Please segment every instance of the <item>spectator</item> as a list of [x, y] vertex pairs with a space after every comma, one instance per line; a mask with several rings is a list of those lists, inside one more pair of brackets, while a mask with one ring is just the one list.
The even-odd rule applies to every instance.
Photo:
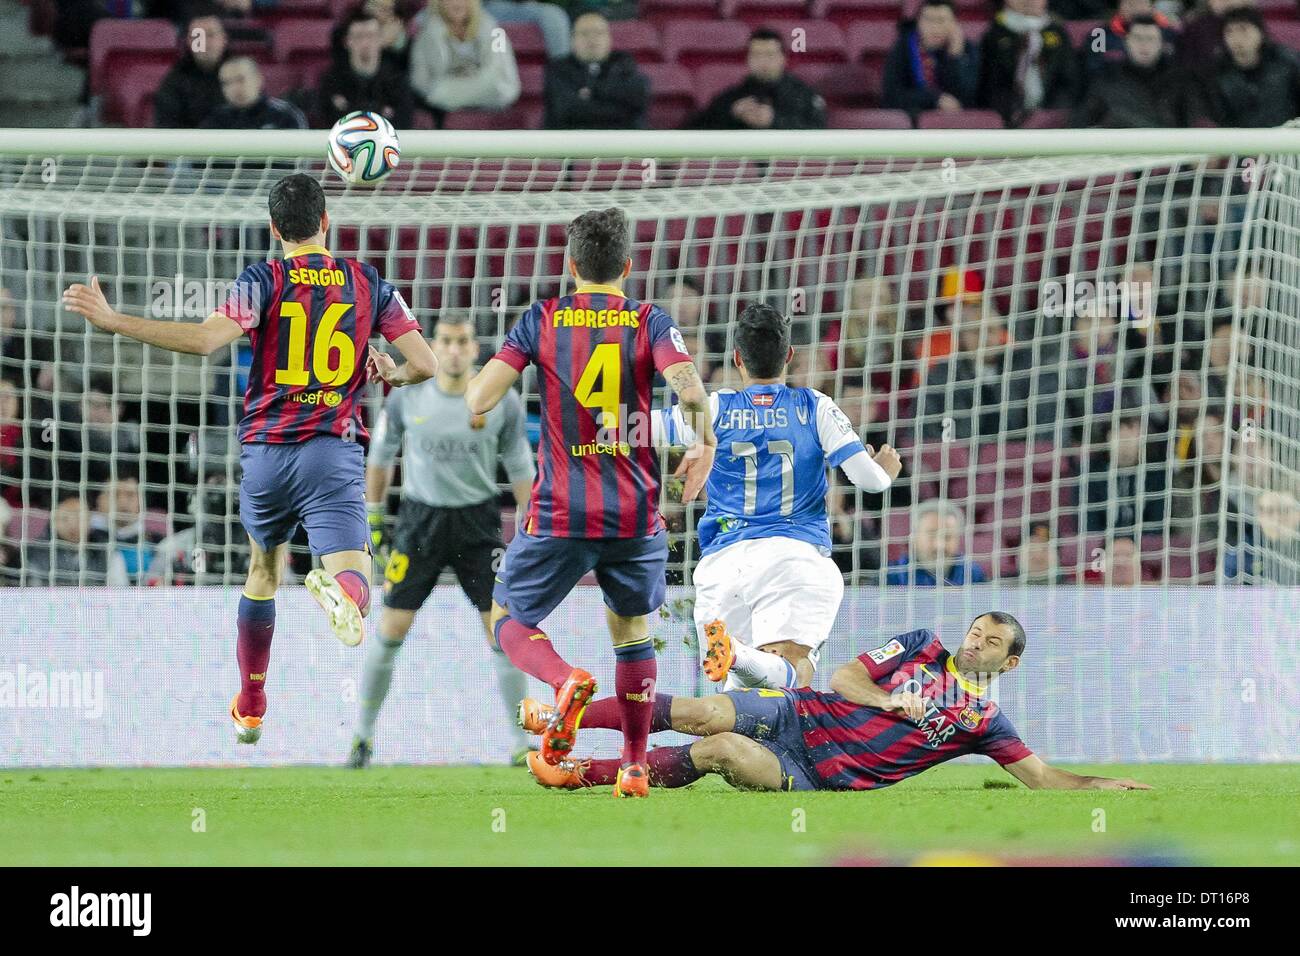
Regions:
[[953, 0], [923, 0], [916, 20], [900, 24], [900, 32], [885, 61], [883, 80], [883, 107], [891, 109], [901, 109], [913, 114], [932, 109], [953, 112], [974, 104], [979, 84], [978, 54], [973, 44], [968, 44], [954, 11]]
[[674, 319], [683, 336], [690, 354], [701, 370], [701, 375], [706, 378], [715, 367], [729, 365], [732, 359], [728, 351], [726, 332], [722, 329], [709, 327], [707, 320], [707, 310], [702, 288], [698, 280], [689, 276], [681, 276], [670, 283], [659, 297], [658, 301], [665, 303], [668, 312]]
[[386, 58], [381, 20], [367, 6], [350, 14], [343, 22], [342, 41], [345, 53], [322, 76], [318, 90], [318, 101], [323, 120], [330, 126], [338, 118], [357, 110], [371, 111], [384, 116], [399, 129], [410, 127], [412, 119], [413, 98], [405, 71]]
[[955, 329], [963, 314], [981, 316], [987, 309], [984, 292], [984, 279], [980, 272], [972, 270], [962, 271], [951, 269], [942, 274], [937, 292], [933, 299], [933, 324], [921, 344], [921, 355], [924, 366], [930, 367], [953, 352]]
[[858, 509], [854, 502], [854, 489], [834, 486], [828, 496], [828, 512], [832, 541], [832, 558], [849, 585], [877, 584], [880, 565], [881, 545], [878, 525], [868, 509]]
[[101, 534], [108, 542], [108, 559], [106, 583], [111, 586], [124, 586], [142, 583], [152, 555], [153, 543], [145, 530], [139, 483], [135, 476], [124, 476], [112, 481], [97, 497], [95, 513], [90, 518], [91, 533]]
[[[1105, 25], [1100, 38], [1094, 38], [1091, 31], [1082, 48], [1084, 80], [1088, 85], [1103, 72], [1108, 65], [1126, 62], [1127, 58], [1125, 38], [1132, 21], [1139, 17], [1152, 17], [1160, 29], [1166, 53], [1171, 53], [1177, 37], [1177, 30], [1166, 16], [1157, 10], [1152, 0], [1111, 0], [1112, 15]], [[1064, 19], [1092, 19], [1088, 17], [1080, 18], [1064, 17]]]
[[1217, 125], [1228, 127], [1274, 127], [1283, 125], [1300, 114], [1300, 65], [1292, 51], [1281, 48], [1269, 38], [1262, 15], [1254, 7], [1239, 7], [1224, 14], [1221, 19], [1224, 49], [1208, 82], [1210, 93], [1204, 116]]
[[84, 455], [93, 455], [104, 459], [121, 455], [137, 455], [140, 450], [139, 425], [122, 421], [123, 406], [111, 396], [112, 384], [106, 379], [94, 378], [83, 396], [80, 405], [80, 428], [76, 429], [74, 439], [66, 443], [66, 447], [80, 451]]
[[[1110, 416], [1117, 407], [1124, 410], [1149, 406], [1156, 408], [1161, 406], [1148, 383], [1130, 377], [1129, 363], [1121, 361], [1119, 351], [1121, 343], [1117, 318], [1107, 309], [1098, 305], [1075, 316], [1069, 342], [1065, 379], [1065, 400], [1067, 413], [1077, 423], [1074, 430], [1074, 440], [1081, 440], [1091, 419], [1095, 416]], [[1163, 415], [1159, 415], [1159, 424], [1163, 427]]]
[[1161, 27], [1151, 14], [1132, 17], [1124, 38], [1125, 58], [1120, 62], [1106, 65], [1092, 83], [1084, 99], [1074, 111], [1070, 124], [1077, 127], [1130, 128], [1185, 127], [1202, 111], [1195, 95], [1196, 82], [1166, 55]]
[[0, 376], [16, 383], [20, 388], [38, 386], [48, 391], [52, 381], [53, 337], [35, 330], [29, 331], [19, 327], [19, 309], [8, 289], [0, 286]]
[[545, 109], [543, 127], [547, 129], [629, 129], [645, 127], [650, 95], [650, 83], [629, 53], [611, 50], [610, 24], [600, 13], [589, 12], [580, 14], [573, 22], [572, 52], [563, 58], [553, 59], [546, 68], [544, 82]]
[[1220, 537], [1220, 497], [1223, 484], [1223, 458], [1225, 450], [1225, 433], [1223, 417], [1219, 412], [1207, 411], [1202, 417], [1190, 459], [1174, 471], [1169, 498], [1169, 535], [1191, 538], [1195, 543], [1214, 544]]
[[0, 498], [15, 508], [22, 508], [21, 482], [23, 478], [22, 460], [23, 436], [20, 395], [15, 381], [0, 378]]
[[781, 36], [771, 29], [759, 28], [750, 35], [747, 50], [747, 75], [742, 82], [719, 93], [708, 106], [688, 121], [687, 127], [722, 130], [734, 129], [813, 129], [826, 127], [825, 104], [821, 96], [800, 79], [785, 71], [786, 59]]
[[411, 13], [424, 7], [420, 0], [365, 0], [335, 26], [331, 39], [331, 47], [336, 65], [345, 61], [348, 54], [346, 35], [355, 13], [362, 12], [372, 17], [379, 23], [381, 56], [386, 66], [406, 77], [409, 71], [411, 36], [407, 26], [407, 20]]
[[909, 552], [888, 564], [887, 584], [894, 585], [936, 586], [940, 580], [947, 585], [961, 585], [986, 582], [987, 578], [983, 568], [963, 557], [963, 541], [965, 534], [965, 518], [960, 508], [946, 501], [930, 500], [916, 507]]
[[542, 34], [547, 59], [563, 58], [570, 53], [570, 29], [569, 14], [558, 5], [536, 0], [487, 0], [485, 5], [488, 12], [500, 23], [535, 23]]
[[1265, 491], [1258, 496], [1256, 520], [1247, 526], [1245, 538], [1239, 547], [1226, 551], [1224, 558], [1224, 574], [1229, 579], [1242, 579], [1247, 583], [1294, 587], [1300, 585], [1300, 504], [1295, 495], [1284, 491]]
[[227, 40], [226, 31], [219, 17], [210, 13], [189, 18], [181, 34], [184, 48], [181, 58], [164, 78], [155, 96], [154, 107], [154, 126], [160, 128], [197, 129], [224, 101], [218, 70], [225, 59]]
[[203, 128], [224, 129], [307, 129], [306, 117], [297, 107], [283, 100], [264, 94], [261, 70], [251, 57], [237, 56], [226, 60], [219, 68], [219, 78], [225, 101], [212, 112], [201, 124]]
[[1254, 0], [1204, 0], [1184, 22], [1177, 41], [1175, 53], [1178, 64], [1197, 77], [1208, 79], [1214, 75], [1223, 47], [1223, 25], [1226, 14], [1233, 10], [1254, 5]]
[[[891, 283], [887, 279], [865, 277], [853, 281], [849, 287], [847, 308], [842, 319], [830, 323], [823, 339], [824, 364], [828, 370], [841, 373], [834, 378], [843, 385], [860, 385], [869, 380], [872, 386], [887, 395], [891, 389], [895, 351], [901, 327], [899, 309]], [[914, 383], [907, 381], [903, 387], [911, 387]]]
[[1227, 398], [1229, 373], [1235, 348], [1237, 366], [1240, 371], [1250, 362], [1250, 346], [1243, 335], [1235, 332], [1232, 318], [1221, 318], [1214, 323], [1213, 332], [1205, 352], [1206, 368], [1206, 394], [1209, 399], [1221, 401]]
[[516, 62], [510, 42], [493, 17], [481, 9], [479, 0], [430, 0], [429, 13], [412, 47], [410, 86], [437, 115], [463, 109], [504, 109], [517, 101], [521, 90]]
[[147, 583], [169, 585], [232, 583], [243, 578], [248, 566], [247, 535], [241, 527], [238, 516], [238, 490], [228, 484], [224, 463], [216, 462], [203, 469], [203, 481], [188, 497], [188, 512], [194, 521], [193, 527], [172, 533], [157, 544], [147, 574]]
[[1090, 585], [1108, 585], [1112, 587], [1135, 587], [1155, 578], [1142, 565], [1136, 540], [1130, 536], [1116, 536], [1095, 558], [1092, 564], [1082, 577], [1083, 583]]
[[1080, 503], [1088, 532], [1093, 534], [1121, 532], [1154, 533], [1162, 530], [1166, 514], [1167, 481], [1164, 463], [1158, 452], [1158, 446], [1148, 441], [1140, 414], [1125, 415], [1113, 429], [1105, 445], [1090, 454], [1082, 477], [1084, 498]]
[[[1019, 415], [1029, 397], [1027, 376], [1012, 375], [1009, 344], [1004, 320], [990, 308], [983, 314], [968, 309], [958, 313], [957, 351], [932, 367], [925, 378], [922, 435], [928, 440], [966, 440], [976, 436], [997, 436], [1013, 425], [1005, 419], [1005, 413], [1015, 410]], [[1023, 429], [1023, 423], [1018, 421], [1014, 424]]]
[[104, 584], [106, 573], [106, 552], [103, 534], [89, 531], [87, 513], [80, 498], [73, 493], [62, 496], [52, 513], [44, 540], [29, 543], [24, 567], [27, 586], [95, 586]]
[[981, 41], [980, 89], [978, 100], [982, 106], [998, 111], [1009, 126], [1018, 126], [1027, 115], [1037, 109], [1067, 109], [1073, 106], [1077, 95], [1079, 64], [1063, 24], [1046, 11], [1046, 0], [1004, 0], [1003, 9], [998, 13]]
[[1049, 522], [1040, 520], [1031, 523], [1028, 534], [1020, 546], [1015, 576], [1023, 583], [1029, 585], [1047, 585], [1068, 583], [1069, 575], [1060, 568], [1058, 549], [1053, 539]]

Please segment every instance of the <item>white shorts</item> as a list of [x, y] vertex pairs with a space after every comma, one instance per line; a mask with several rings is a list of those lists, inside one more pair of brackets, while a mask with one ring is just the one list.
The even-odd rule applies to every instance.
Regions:
[[702, 650], [704, 629], [713, 620], [723, 620], [731, 636], [755, 648], [786, 640], [808, 647], [814, 656], [831, 632], [845, 588], [839, 567], [812, 544], [787, 537], [742, 540], [702, 558], [694, 572], [695, 599], [694, 616]]

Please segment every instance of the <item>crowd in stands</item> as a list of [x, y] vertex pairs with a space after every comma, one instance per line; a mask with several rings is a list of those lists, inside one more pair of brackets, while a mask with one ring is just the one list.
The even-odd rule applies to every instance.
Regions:
[[[752, 29], [731, 83], [670, 125], [704, 129], [812, 129], [846, 121], [827, 110], [827, 100], [890, 111], [915, 121], [929, 114], [987, 116], [997, 123], [1094, 127], [1278, 126], [1300, 114], [1300, 64], [1294, 51], [1276, 40], [1257, 0], [992, 0], [987, 10], [966, 0], [899, 0], [897, 24], [872, 20], [896, 38], [882, 59], [874, 46], [841, 50], [843, 31], [826, 41], [807, 18]], [[152, 125], [169, 128], [323, 128], [355, 108], [381, 112], [400, 127], [442, 127], [450, 114], [472, 113], [471, 126], [539, 125], [548, 129], [626, 129], [651, 127], [656, 84], [633, 51], [620, 50], [611, 35], [611, 19], [637, 15], [636, 3], [589, 2], [565, 5], [537, 0], [366, 0], [345, 11], [331, 32], [328, 62], [277, 97], [268, 94], [258, 57], [235, 48], [266, 49], [277, 28], [277, 0], [215, 0], [177, 4], [67, 0], [53, 35], [68, 47], [92, 43], [94, 16], [171, 16], [182, 52], [154, 95]], [[538, 91], [526, 88], [538, 78], [521, 72], [506, 24], [535, 24], [547, 59]], [[521, 96], [540, 95], [538, 115], [511, 113]], [[838, 69], [803, 70], [840, 57]], [[847, 121], [870, 122], [858, 108]]]

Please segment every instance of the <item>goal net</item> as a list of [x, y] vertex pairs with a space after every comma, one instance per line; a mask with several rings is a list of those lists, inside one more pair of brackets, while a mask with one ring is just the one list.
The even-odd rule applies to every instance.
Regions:
[[[531, 300], [565, 291], [564, 225], [581, 211], [618, 204], [636, 224], [630, 296], [662, 304], [676, 319], [710, 387], [735, 386], [732, 321], [747, 302], [768, 301], [792, 315], [796, 353], [789, 381], [831, 394], [870, 444], [900, 448], [904, 474], [886, 495], [862, 495], [839, 478], [829, 496], [835, 560], [851, 587], [839, 625], [855, 652], [878, 631], [962, 619], [995, 603], [1052, 610], [1063, 632], [1078, 636], [1105, 614], [1128, 614], [1158, 593], [1167, 630], [1194, 612], [1245, 630], [1275, 636], [1293, 688], [1300, 563], [1300, 132], [978, 134], [865, 132], [787, 136], [407, 134], [401, 168], [377, 190], [344, 190], [325, 172], [320, 134], [47, 133], [7, 139], [0, 157], [0, 284], [4, 289], [3, 575], [10, 584], [156, 587], [239, 584], [248, 558], [236, 515], [238, 468], [233, 442], [249, 357], [240, 343], [207, 359], [179, 356], [101, 334], [58, 307], [62, 287], [97, 273], [122, 311], [184, 321], [204, 318], [245, 265], [277, 254], [266, 226], [268, 188], [289, 170], [319, 173], [328, 184], [332, 252], [366, 259], [399, 288], [428, 327], [436, 315], [463, 311], [475, 322], [485, 359]], [[664, 509], [671, 537], [670, 583], [684, 585], [664, 612], [671, 634], [690, 644], [688, 607], [699, 509], [682, 507], [666, 479]], [[1060, 735], [1062, 743], [1087, 738], [1081, 714]], [[1278, 732], [1256, 750], [1295, 753]], [[1225, 663], [1214, 678], [1230, 690], [1241, 673]], [[292, 557], [296, 575], [311, 568], [305, 546]], [[535, 423], [535, 393], [525, 377], [525, 400]]]

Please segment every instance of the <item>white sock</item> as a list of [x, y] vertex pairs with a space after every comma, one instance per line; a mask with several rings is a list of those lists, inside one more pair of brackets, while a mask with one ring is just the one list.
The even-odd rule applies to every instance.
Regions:
[[496, 675], [498, 689], [503, 703], [509, 716], [515, 748], [519, 749], [529, 745], [527, 734], [517, 725], [516, 716], [520, 702], [527, 694], [526, 675], [514, 665], [504, 653], [494, 647], [491, 652], [492, 665]]
[[364, 666], [360, 698], [361, 709], [356, 734], [360, 739], [369, 740], [373, 739], [376, 720], [390, 688], [395, 659], [404, 641], [389, 642], [377, 634], [371, 642]]
[[782, 657], [733, 640], [732, 644], [735, 660], [729, 673], [736, 675], [743, 686], [753, 687], [780, 688], [794, 686], [797, 679], [794, 667]]

